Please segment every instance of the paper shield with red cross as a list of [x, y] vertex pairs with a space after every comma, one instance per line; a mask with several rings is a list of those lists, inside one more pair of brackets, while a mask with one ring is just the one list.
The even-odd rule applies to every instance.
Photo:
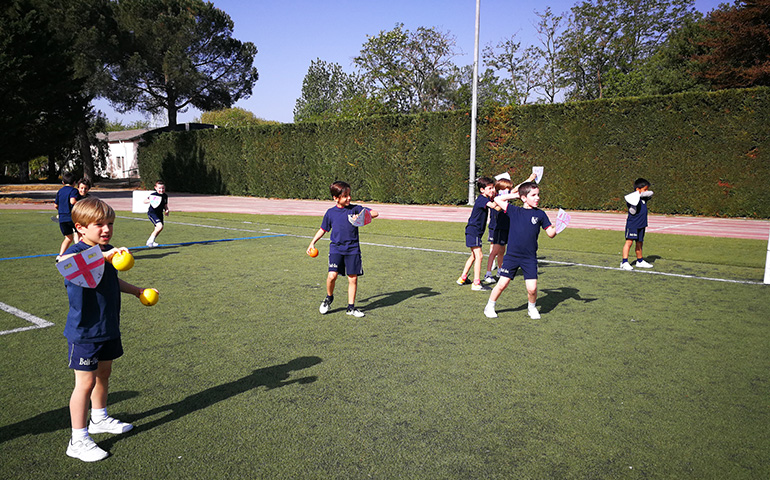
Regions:
[[77, 285], [84, 288], [96, 288], [102, 278], [104, 271], [104, 257], [100, 247], [97, 245], [78, 253], [58, 263], [57, 268], [64, 278]]
[[369, 208], [363, 207], [363, 209], [357, 216], [353, 215], [349, 215], [348, 217], [351, 224], [356, 227], [359, 227], [370, 224], [372, 220], [371, 214]]
[[560, 233], [570, 224], [571, 216], [566, 212], [560, 208], [558, 212], [555, 224], [556, 234]]

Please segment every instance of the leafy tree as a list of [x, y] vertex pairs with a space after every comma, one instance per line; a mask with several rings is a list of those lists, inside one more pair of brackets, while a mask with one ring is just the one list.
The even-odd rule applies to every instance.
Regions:
[[609, 71], [616, 70], [623, 74], [630, 72], [637, 63], [651, 56], [671, 32], [675, 30], [694, 15], [693, 0], [587, 0], [572, 7], [568, 27], [560, 39], [563, 46], [560, 63], [569, 84], [568, 99], [591, 99], [603, 97]]
[[113, 121], [105, 120], [104, 125], [104, 131], [108, 132], [123, 131], [127, 130], [144, 129], [150, 129], [150, 122], [147, 120], [136, 120], [127, 124], [124, 124], [120, 121]]
[[0, 114], [0, 148], [4, 160], [11, 163], [21, 163], [42, 155], [48, 155], [57, 150], [71, 138], [78, 120], [87, 109], [87, 103], [80, 94], [85, 81], [76, 77], [71, 54], [71, 45], [56, 33], [51, 14], [53, 10], [47, 1], [17, 0], [0, 7], [0, 95], [4, 106]]
[[533, 47], [528, 47], [520, 54], [521, 42], [515, 42], [515, 35], [500, 42], [496, 46], [488, 45], [484, 48], [482, 56], [485, 64], [496, 72], [503, 72], [507, 75], [501, 79], [500, 85], [505, 100], [504, 104], [526, 104], [533, 90], [539, 86], [539, 76], [538, 51]]
[[202, 113], [200, 119], [196, 120], [205, 123], [215, 125], [222, 127], [244, 127], [260, 125], [279, 125], [280, 122], [265, 120], [257, 117], [251, 112], [238, 107], [206, 112]]
[[706, 48], [707, 52], [694, 55], [693, 59], [702, 67], [699, 72], [700, 76], [712, 82], [715, 88], [737, 88], [770, 85], [770, 0], [737, 0], [733, 6], [722, 5], [720, 9], [711, 12], [704, 23], [705, 37], [698, 44]]
[[554, 103], [557, 95], [566, 85], [563, 71], [559, 68], [559, 60], [563, 47], [561, 43], [560, 29], [564, 16], [553, 14], [549, 6], [544, 12], [535, 12], [540, 19], [536, 27], [537, 36], [541, 46], [535, 47], [537, 53], [541, 59], [539, 75], [539, 86], [547, 103]]
[[354, 64], [361, 70], [361, 80], [369, 92], [393, 111], [399, 113], [411, 113], [421, 111], [437, 111], [447, 106], [447, 98], [445, 94], [450, 91], [447, 77], [453, 66], [451, 60], [455, 55], [455, 38], [448, 33], [440, 32], [432, 28], [419, 27], [414, 33], [404, 29], [402, 24], [397, 24], [392, 31], [382, 31], [376, 36], [368, 38], [358, 56], [354, 58]]
[[671, 33], [655, 54], [637, 63], [630, 72], [626, 73], [615, 70], [608, 72], [604, 92], [605, 98], [650, 95], [661, 95], [692, 91], [704, 91], [710, 89], [710, 82], [698, 76], [700, 65], [691, 58], [706, 51], [705, 47], [699, 46], [704, 36], [703, 19], [687, 21], [681, 28]]
[[233, 22], [225, 12], [202, 0], [122, 0], [114, 3], [115, 15], [127, 54], [108, 69], [113, 82], [108, 97], [120, 112], [135, 110], [152, 113], [167, 111], [169, 126], [177, 125], [177, 112], [183, 112], [189, 105], [205, 111], [231, 107], [237, 100], [249, 97], [259, 74], [252, 64], [258, 49], [251, 43], [232, 38]]
[[[477, 99], [479, 107], [503, 106], [509, 104], [510, 99], [508, 90], [502, 83], [500, 78], [495, 75], [493, 69], [489, 68], [479, 73], [477, 89]], [[453, 87], [451, 92], [448, 93], [448, 101], [452, 109], [470, 109], [472, 106], [472, 88], [473, 66], [471, 65], [460, 67], [454, 67], [449, 77], [451, 83]]]
[[301, 97], [295, 102], [294, 117], [295, 122], [310, 121], [315, 121], [339, 117], [345, 109], [345, 105], [360, 96], [366, 97], [365, 89], [360, 86], [359, 80], [355, 75], [345, 73], [340, 65], [336, 63], [328, 63], [320, 59], [312, 61], [304, 78]]

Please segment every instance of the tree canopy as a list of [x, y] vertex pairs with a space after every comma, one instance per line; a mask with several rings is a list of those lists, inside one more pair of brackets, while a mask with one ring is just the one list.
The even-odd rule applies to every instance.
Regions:
[[190, 105], [204, 111], [227, 108], [240, 99], [249, 97], [258, 74], [253, 62], [257, 50], [253, 43], [240, 41], [232, 37], [233, 21], [225, 12], [202, 0], [122, 0], [114, 4], [115, 16], [121, 36], [124, 54], [121, 59], [108, 67], [112, 83], [106, 96], [120, 112], [135, 110], [156, 114], [165, 110], [169, 125], [176, 125], [178, 112], [183, 111]]
[[705, 48], [705, 52], [693, 56], [694, 60], [702, 67], [698, 72], [700, 76], [710, 81], [715, 88], [737, 88], [770, 85], [770, 0], [737, 0], [733, 6], [722, 5], [722, 8], [712, 11], [703, 23], [704, 35], [696, 43]]

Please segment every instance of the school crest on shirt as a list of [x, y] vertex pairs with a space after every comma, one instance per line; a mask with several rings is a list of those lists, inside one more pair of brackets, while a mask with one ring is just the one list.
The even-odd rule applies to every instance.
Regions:
[[149, 197], [149, 201], [150, 205], [154, 208], [158, 208], [162, 201], [162, 197], [157, 195], [150, 195]]
[[534, 216], [531, 217], [531, 222], [533, 225], [537, 225], [538, 223], [538, 217]]
[[56, 265], [58, 270], [64, 278], [77, 285], [84, 288], [96, 288], [102, 278], [104, 271], [104, 256], [99, 246], [96, 245], [61, 261]]

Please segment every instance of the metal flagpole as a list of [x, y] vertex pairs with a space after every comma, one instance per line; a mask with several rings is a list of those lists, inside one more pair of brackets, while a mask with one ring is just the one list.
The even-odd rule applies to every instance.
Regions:
[[479, 50], [480, 3], [480, 0], [476, 0], [475, 42], [473, 70], [472, 93], [471, 129], [470, 140], [469, 184], [468, 191], [468, 205], [473, 205], [475, 200], [475, 172], [476, 140], [477, 112], [478, 104], [478, 72]]

